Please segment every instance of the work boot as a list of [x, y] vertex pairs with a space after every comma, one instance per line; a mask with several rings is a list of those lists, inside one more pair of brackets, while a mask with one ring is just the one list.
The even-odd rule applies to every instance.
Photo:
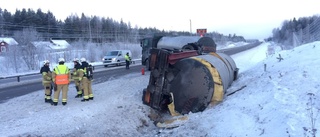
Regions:
[[93, 100], [95, 98], [93, 97], [89, 97], [89, 100]]
[[58, 102], [52, 102], [51, 105], [56, 106], [57, 106]]
[[45, 99], [45, 103], [51, 103], [52, 101], [52, 99]]
[[89, 99], [82, 99], [81, 102], [89, 101]]
[[62, 102], [62, 104], [64, 107], [67, 103], [68, 102]]
[[82, 94], [78, 94], [74, 97], [77, 98], [81, 98], [82, 96]]

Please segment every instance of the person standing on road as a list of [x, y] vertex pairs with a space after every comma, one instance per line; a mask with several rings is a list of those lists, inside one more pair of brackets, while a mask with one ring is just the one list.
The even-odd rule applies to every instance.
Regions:
[[125, 56], [126, 65], [126, 69], [129, 69], [129, 67], [131, 60], [131, 56], [130, 58], [128, 51]]
[[68, 87], [71, 80], [70, 81], [71, 75], [69, 71], [69, 69], [65, 64], [64, 66], [65, 60], [64, 58], [59, 58], [58, 63], [59, 61], [59, 65], [54, 68], [53, 76], [53, 81], [55, 84], [54, 98], [52, 102], [52, 105], [57, 106], [59, 98], [60, 92], [62, 89], [62, 105], [66, 105], [67, 103], [67, 99]]
[[80, 62], [78, 58], [76, 58], [72, 61], [74, 62], [74, 66], [72, 75], [72, 79], [74, 80], [76, 91], [77, 89], [77, 96], [76, 94], [75, 98], [81, 98], [83, 95], [81, 84], [81, 81], [79, 79], [80, 77], [79, 76], [81, 69], [81, 67]]
[[79, 75], [81, 82], [82, 87], [83, 85], [83, 93], [84, 91], [83, 99], [81, 101], [83, 102], [91, 100], [93, 100], [94, 96], [93, 97], [92, 86], [92, 66], [90, 66], [87, 62], [85, 58], [82, 58], [80, 59], [81, 63], [81, 67], [82, 73], [81, 71]]
[[43, 63], [43, 66], [41, 67], [40, 72], [42, 75], [42, 83], [44, 87], [45, 93], [45, 103], [50, 103], [52, 102], [51, 98], [52, 90], [52, 84], [51, 86], [52, 80], [52, 73], [50, 69], [49, 64], [50, 63], [49, 60], [45, 60]]

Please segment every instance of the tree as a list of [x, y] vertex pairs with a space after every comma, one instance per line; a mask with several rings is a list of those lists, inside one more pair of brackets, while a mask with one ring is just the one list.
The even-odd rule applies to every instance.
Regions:
[[21, 49], [16, 45], [10, 45], [9, 51], [4, 53], [5, 59], [6, 57], [5, 61], [7, 61], [3, 64], [6, 64], [8, 69], [13, 70], [15, 70], [15, 73], [18, 73], [19, 72], [19, 68], [21, 68], [22, 64], [21, 62], [20, 64], [21, 60]]
[[18, 41], [20, 48], [21, 46], [22, 54], [22, 58], [23, 60], [26, 64], [29, 70], [34, 70], [38, 69], [39, 65], [39, 62], [38, 62], [40, 54], [35, 46], [32, 42], [39, 41], [39, 36], [37, 32], [34, 28], [26, 28], [21, 31], [18, 31], [14, 33], [14, 38]]

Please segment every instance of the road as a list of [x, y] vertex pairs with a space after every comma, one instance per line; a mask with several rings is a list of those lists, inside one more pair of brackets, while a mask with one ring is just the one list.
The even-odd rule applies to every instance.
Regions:
[[[17, 82], [17, 78], [0, 79], [0, 103], [2, 103], [10, 99], [31, 93], [39, 90], [43, 90], [43, 87], [41, 81], [41, 76], [40, 74], [38, 75], [33, 75], [21, 77], [20, 80], [22, 82]], [[124, 75], [131, 73], [140, 73], [142, 67], [145, 67], [139, 64], [141, 64], [142, 63], [137, 63], [130, 66], [130, 70], [125, 70], [125, 66], [113, 67], [104, 68], [103, 66], [95, 67], [93, 85], [98, 83], [102, 83], [111, 79], [116, 79]], [[261, 44], [262, 43], [254, 43], [256, 44], [251, 44], [244, 46], [227, 49], [219, 50], [216, 52], [221, 52], [230, 55], [244, 51], [257, 46]]]
[[[9, 86], [8, 87], [0, 88], [0, 103], [2, 103], [10, 99], [31, 93], [43, 89], [42, 82], [41, 84], [41, 79], [37, 78], [36, 79], [29, 82], [22, 82], [18, 84]], [[111, 79], [116, 79], [124, 75], [131, 73], [141, 73], [141, 68], [144, 66], [136, 64], [138, 65], [132, 65], [129, 70], [126, 70], [124, 66], [109, 68], [102, 68], [94, 72], [94, 78], [93, 85], [98, 83], [102, 83]]]

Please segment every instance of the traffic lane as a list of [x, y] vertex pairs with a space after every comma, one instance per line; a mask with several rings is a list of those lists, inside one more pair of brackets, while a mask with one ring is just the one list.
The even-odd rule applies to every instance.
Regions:
[[[40, 90], [44, 90], [44, 88], [42, 85], [41, 81], [39, 81], [37, 82], [23, 83], [18, 85], [2, 88], [0, 92], [0, 103], [6, 102], [8, 100], [17, 97], [21, 96]], [[141, 73], [141, 68], [144, 66], [140, 65], [136, 65], [134, 66], [130, 66], [130, 69], [128, 70], [125, 69], [125, 67], [120, 67], [113, 69], [101, 71], [94, 72], [93, 86], [95, 84], [96, 84], [105, 82], [109, 80], [117, 79], [124, 75], [126, 75], [132, 73]], [[73, 85], [74, 85], [72, 81], [71, 83]], [[68, 87], [70, 88], [74, 87], [72, 86], [73, 87]]]
[[[106, 68], [105, 65], [106, 64], [96, 64], [92, 66], [94, 66], [94, 70], [101, 69], [108, 69], [117, 68], [122, 66], [126, 66], [125, 65], [121, 65], [119, 66], [114, 63], [112, 63], [112, 64], [107, 66]], [[141, 65], [141, 60], [135, 59], [135, 61], [129, 66]]]
[[9, 87], [1, 89], [0, 96], [0, 103], [2, 103], [10, 99], [28, 94], [34, 91], [41, 90], [39, 89], [44, 89], [42, 85], [42, 83], [38, 82], [40, 83], [32, 83], [20, 85]]
[[96, 84], [106, 82], [106, 81], [120, 78], [122, 76], [132, 73], [141, 73], [141, 68], [145, 67], [141, 65], [133, 65], [135, 66], [130, 66], [130, 69], [125, 69], [125, 67], [119, 67], [116, 69], [110, 69], [106, 71], [102, 71], [94, 72], [93, 79], [93, 84]]
[[217, 52], [224, 53], [230, 56], [231, 55], [232, 55], [248, 50], [257, 46], [261, 44], [261, 42], [255, 42], [257, 43], [253, 43], [242, 46], [230, 48], [225, 49], [217, 50]]

